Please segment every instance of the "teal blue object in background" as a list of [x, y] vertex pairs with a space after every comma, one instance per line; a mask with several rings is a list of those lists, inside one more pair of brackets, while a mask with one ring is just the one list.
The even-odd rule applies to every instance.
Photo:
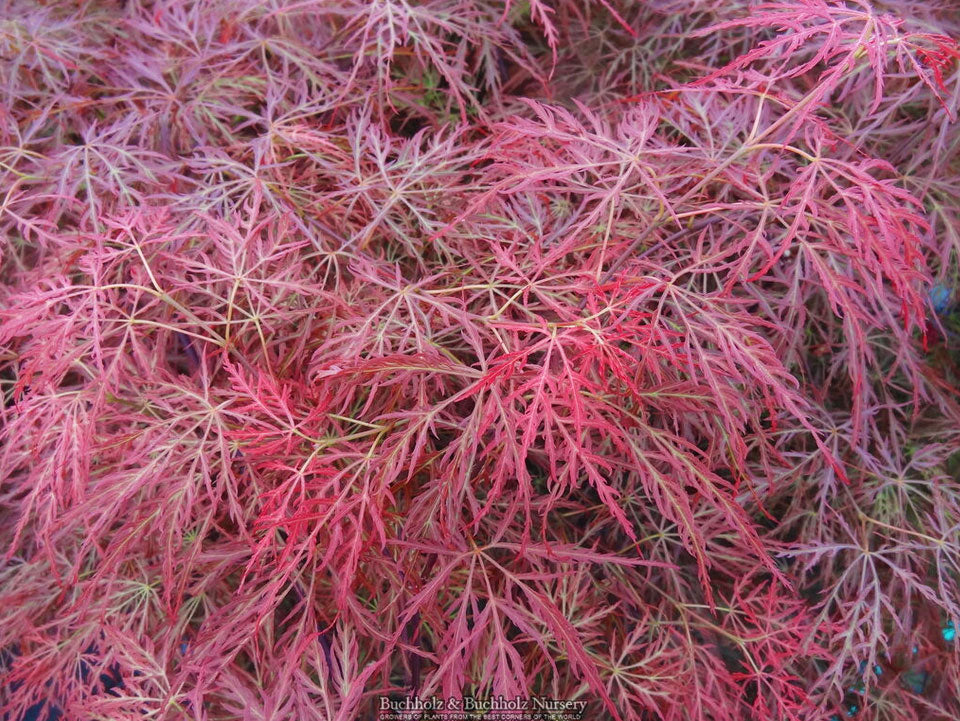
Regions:
[[928, 297], [935, 312], [939, 315], [946, 313], [953, 306], [954, 292], [953, 288], [941, 283], [932, 286], [928, 292]]

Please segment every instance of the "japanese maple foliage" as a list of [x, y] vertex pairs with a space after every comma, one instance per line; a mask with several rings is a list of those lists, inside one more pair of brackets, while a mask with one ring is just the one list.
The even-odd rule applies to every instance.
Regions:
[[180, 0], [0, 1], [0, 715], [17, 720], [45, 705], [68, 719], [377, 719], [380, 697], [543, 697], [588, 701], [588, 717], [640, 721], [829, 721], [856, 716], [883, 721], [960, 719], [960, 403], [960, 318], [953, 312], [960, 275], [960, 16], [952, 0], [801, 0], [755, 4], [739, 0]]

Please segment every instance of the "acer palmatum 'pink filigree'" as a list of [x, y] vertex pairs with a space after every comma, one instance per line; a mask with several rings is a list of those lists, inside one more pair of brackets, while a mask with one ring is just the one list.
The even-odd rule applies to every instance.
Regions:
[[946, 720], [960, 716], [956, 625], [960, 619], [960, 436], [955, 299], [960, 251], [959, 19], [951, 2], [530, 1], [64, 2], [0, 2], [0, 518], [0, 700], [6, 719], [57, 712], [67, 719], [375, 719], [383, 698], [537, 697], [586, 701], [590, 717], [631, 721]]

